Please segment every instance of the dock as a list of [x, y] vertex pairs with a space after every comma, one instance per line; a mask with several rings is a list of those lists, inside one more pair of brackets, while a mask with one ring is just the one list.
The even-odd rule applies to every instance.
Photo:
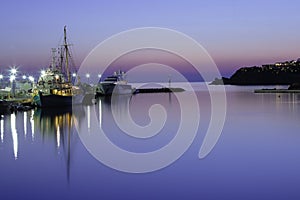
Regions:
[[253, 91], [255, 92], [253, 93], [300, 93], [300, 90], [296, 90], [282, 89], [258, 89]]

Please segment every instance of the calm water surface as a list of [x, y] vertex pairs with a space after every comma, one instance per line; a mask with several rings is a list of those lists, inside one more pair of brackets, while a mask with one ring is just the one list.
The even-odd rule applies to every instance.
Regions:
[[[111, 103], [109, 99], [101, 99], [94, 105], [77, 107], [75, 115], [72, 109], [42, 110], [38, 109], [4, 116], [1, 120], [0, 133], [0, 199], [7, 199], [300, 199], [300, 94], [253, 94], [254, 87], [247, 87], [227, 86], [227, 115], [225, 125], [221, 137], [212, 152], [206, 158], [199, 160], [198, 154], [210, 120], [210, 107], [209, 94], [201, 84], [194, 84], [201, 111], [201, 118], [198, 133], [191, 146], [183, 156], [171, 165], [165, 168], [151, 173], [141, 174], [130, 174], [117, 171], [102, 164], [92, 156], [81, 142], [77, 129], [85, 129], [80, 134], [93, 134], [89, 129], [96, 120], [111, 141], [123, 149], [134, 152], [146, 152], [153, 151], [162, 147], [172, 140], [177, 130], [180, 119], [179, 103], [173, 94], [140, 94], [130, 97], [124, 96]], [[112, 105], [116, 108], [116, 114], [121, 119], [125, 117], [124, 113], [128, 107], [134, 121], [142, 127], [150, 123], [148, 112], [152, 104], [160, 104], [165, 108], [167, 116], [165, 125], [158, 135], [147, 140], [133, 138], [122, 132], [114, 122], [111, 110]], [[211, 86], [213, 90], [218, 91], [218, 86]], [[91, 113], [96, 112], [96, 119]], [[184, 102], [188, 106], [190, 102]]]

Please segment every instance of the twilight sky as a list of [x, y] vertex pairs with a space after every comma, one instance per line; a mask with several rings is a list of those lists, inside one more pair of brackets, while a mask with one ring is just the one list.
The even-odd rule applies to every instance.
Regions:
[[29, 0], [24, 1], [10, 0], [2, 0], [0, 10], [0, 70], [3, 71], [11, 65], [18, 65], [20, 70], [39, 69], [49, 65], [51, 56], [51, 48], [57, 46], [62, 40], [63, 26], [67, 24], [70, 42], [74, 44], [73, 51], [75, 63], [79, 66], [83, 60], [96, 45], [110, 36], [129, 29], [150, 26], [169, 28], [185, 33], [203, 45], [216, 63], [221, 72], [225, 76], [232, 74], [237, 67], [257, 65], [300, 58], [300, 16], [299, 12], [300, 2], [296, 0], [196, 0], [181, 1], [169, 0], [162, 1], [156, 0], [147, 1], [135, 0], [121, 0], [117, 1], [89, 0], [84, 1], [74, 0], [53, 0], [49, 1]]

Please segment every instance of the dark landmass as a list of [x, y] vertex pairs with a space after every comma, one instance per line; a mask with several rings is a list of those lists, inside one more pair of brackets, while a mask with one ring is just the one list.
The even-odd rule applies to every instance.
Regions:
[[300, 82], [299, 84], [300, 80], [298, 80], [298, 83], [294, 83], [289, 86], [288, 89], [289, 90], [300, 90]]
[[[263, 65], [259, 67], [258, 66], [248, 67], [244, 67], [239, 69], [229, 78], [221, 77], [223, 78], [216, 78], [210, 85], [218, 85], [222, 84], [229, 85], [291, 85], [295, 83], [300, 83], [300, 58], [296, 61], [292, 60], [293, 61], [288, 61], [280, 63], [271, 64]], [[298, 84], [298, 88], [300, 89], [300, 84]]]

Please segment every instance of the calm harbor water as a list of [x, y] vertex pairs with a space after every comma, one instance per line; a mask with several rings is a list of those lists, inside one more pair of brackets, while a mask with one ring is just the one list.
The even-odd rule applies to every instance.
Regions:
[[[74, 110], [66, 108], [62, 109], [39, 109], [2, 116], [0, 126], [0, 199], [139, 199], [300, 199], [300, 186], [300, 94], [254, 94], [253, 89], [261, 87], [249, 87], [227, 86], [227, 115], [222, 134], [217, 144], [209, 155], [203, 159], [199, 159], [198, 154], [210, 120], [210, 107], [209, 94], [203, 84], [194, 84], [200, 108], [201, 118], [197, 135], [191, 146], [182, 157], [168, 167], [154, 172], [142, 174], [130, 174], [111, 169], [94, 158], [80, 140], [80, 134], [87, 136], [94, 134], [91, 129], [95, 122], [105, 131], [107, 137], [115, 144], [125, 150], [139, 153], [153, 151], [162, 147], [173, 139], [180, 121], [180, 112], [179, 103], [174, 94], [140, 94], [129, 97], [123, 96], [116, 99], [113, 103], [107, 98], [99, 99], [95, 105], [77, 106]], [[124, 113], [128, 107], [135, 123], [144, 126], [150, 123], [149, 108], [154, 104], [159, 104], [164, 107], [167, 115], [166, 122], [158, 135], [147, 140], [135, 138], [123, 133], [115, 123], [111, 109], [113, 107], [118, 118], [127, 121]], [[213, 91], [218, 92], [218, 86], [209, 86]], [[187, 96], [192, 91], [186, 91]], [[96, 112], [96, 117], [91, 114]], [[188, 100], [185, 105], [189, 105]]]

